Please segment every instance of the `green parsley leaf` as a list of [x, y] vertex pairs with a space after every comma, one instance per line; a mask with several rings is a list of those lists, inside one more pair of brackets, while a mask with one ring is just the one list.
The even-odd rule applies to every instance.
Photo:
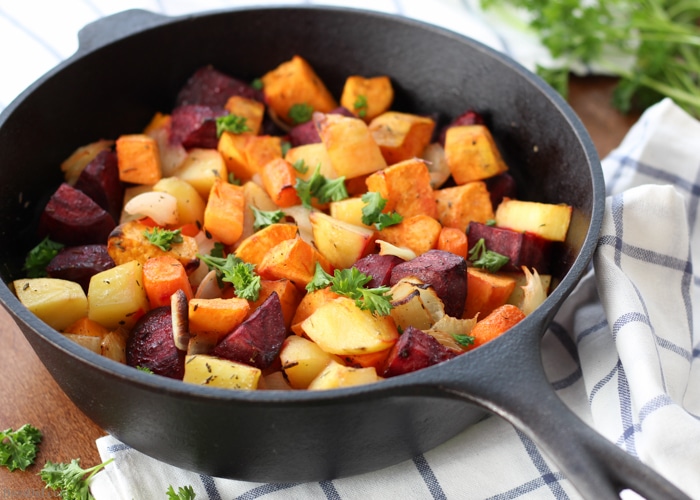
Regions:
[[154, 373], [150, 368], [142, 366], [138, 365], [140, 366], [136, 366], [136, 369], [145, 373], [153, 374]]
[[90, 481], [97, 472], [115, 459], [112, 458], [102, 463], [87, 469], [83, 469], [80, 465], [80, 459], [72, 459], [70, 463], [55, 463], [47, 461], [40, 473], [40, 477], [46, 485], [46, 488], [59, 491], [61, 497], [65, 500], [95, 500], [89, 489]]
[[38, 245], [31, 249], [26, 257], [23, 268], [26, 272], [28, 278], [37, 278], [47, 276], [46, 267], [64, 246], [63, 244], [50, 240], [47, 235]]
[[181, 234], [181, 229], [173, 230], [168, 230], [156, 226], [151, 230], [144, 230], [143, 234], [150, 243], [165, 251], [169, 251], [173, 244], [183, 243], [183, 238]]
[[42, 435], [38, 429], [29, 424], [25, 424], [15, 431], [11, 428], [6, 429], [0, 433], [0, 465], [7, 467], [11, 472], [17, 469], [24, 470], [30, 465], [33, 464], [38, 450], [38, 445], [41, 441]]
[[371, 281], [372, 277], [363, 273], [356, 268], [336, 269], [333, 276], [327, 273], [317, 262], [314, 275], [306, 290], [310, 292], [330, 286], [331, 290], [338, 294], [354, 299], [357, 307], [363, 310], [368, 310], [374, 314], [381, 315], [388, 315], [392, 307], [391, 300], [390, 288], [385, 286], [366, 289], [365, 285]]
[[485, 240], [481, 237], [469, 252], [468, 257], [475, 267], [483, 268], [490, 272], [496, 272], [509, 261], [509, 258], [496, 252], [486, 249]]
[[335, 179], [330, 179], [324, 178], [325, 182], [321, 185], [316, 193], [316, 197], [320, 203], [325, 203], [333, 201], [340, 201], [349, 197], [345, 184], [345, 177], [342, 176]]
[[461, 334], [452, 334], [452, 336], [457, 343], [464, 347], [468, 347], [474, 344], [475, 340], [475, 337], [473, 336]]
[[189, 485], [184, 487], [179, 487], [177, 492], [175, 492], [173, 487], [171, 484], [167, 490], [168, 500], [194, 500], [196, 496], [193, 487]]
[[363, 118], [366, 116], [367, 112], [368, 104], [366, 95], [358, 95], [353, 105], [354, 110], [358, 113], [358, 117]]
[[330, 201], [339, 201], [348, 197], [348, 193], [345, 184], [345, 176], [330, 180], [321, 175], [320, 170], [320, 163], [316, 168], [312, 176], [305, 180], [301, 178], [297, 178], [295, 188], [303, 206], [307, 208], [312, 208], [312, 199], [316, 199], [321, 203], [326, 203]]
[[290, 107], [288, 114], [289, 117], [295, 125], [305, 123], [311, 120], [312, 116], [314, 110], [312, 106], [306, 103], [296, 103]]
[[496, 225], [496, 220], [494, 219], [488, 219], [485, 223], [485, 225], [492, 227], [495, 227]]
[[292, 144], [288, 141], [282, 141], [281, 144], [281, 153], [282, 157], [285, 157], [290, 148], [291, 150]]
[[293, 163], [293, 168], [298, 172], [302, 174], [306, 174], [307, 173], [309, 168], [306, 164], [304, 159], [302, 158]]
[[246, 123], [247, 118], [232, 114], [221, 116], [216, 118], [216, 129], [217, 137], [220, 137], [225, 131], [236, 134], [240, 134], [251, 130]]
[[325, 288], [331, 285], [333, 277], [325, 271], [321, 265], [317, 261], [316, 264], [312, 280], [306, 285], [307, 292], [312, 292], [320, 289]]
[[197, 254], [197, 257], [204, 262], [211, 269], [217, 271], [217, 277], [220, 282], [227, 282], [232, 284], [237, 297], [253, 301], [258, 299], [261, 286], [261, 277], [254, 272], [254, 265], [246, 262], [238, 258], [233, 254], [229, 254], [224, 258], [207, 255]]
[[253, 226], [255, 231], [276, 223], [283, 219], [285, 217], [285, 213], [281, 210], [270, 211], [266, 211], [260, 210], [255, 207], [251, 205], [250, 207], [252, 210], [254, 215], [254, 219]]
[[223, 243], [219, 242], [214, 242], [214, 246], [210, 252], [210, 255], [214, 257], [218, 257], [223, 258], [225, 254], [225, 247]]
[[400, 223], [404, 218], [396, 212], [386, 213], [382, 211], [386, 205], [387, 200], [382, 197], [380, 193], [369, 191], [362, 195], [361, 199], [365, 204], [362, 209], [362, 222], [367, 225], [375, 225], [377, 230], [381, 230], [386, 227]]
[[261, 78], [255, 78], [251, 83], [251, 87], [254, 89], [259, 91], [263, 89], [264, 86]]

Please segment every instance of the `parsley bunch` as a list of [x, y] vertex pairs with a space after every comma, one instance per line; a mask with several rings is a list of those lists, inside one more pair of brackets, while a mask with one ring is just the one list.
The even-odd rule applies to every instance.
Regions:
[[357, 307], [363, 310], [367, 310], [378, 315], [388, 315], [392, 309], [391, 301], [390, 288], [385, 286], [366, 289], [365, 285], [371, 281], [372, 277], [364, 274], [356, 268], [342, 269], [336, 269], [333, 276], [329, 275], [317, 262], [313, 279], [306, 288], [309, 292], [330, 286], [331, 290], [338, 294], [354, 299]]
[[80, 465], [80, 459], [72, 459], [70, 463], [54, 463], [48, 460], [40, 473], [41, 478], [49, 489], [60, 491], [60, 496], [65, 500], [95, 500], [89, 489], [90, 481], [97, 472], [115, 459], [110, 459], [102, 463], [87, 469], [83, 469]]
[[42, 438], [41, 432], [36, 428], [29, 424], [25, 424], [15, 431], [11, 428], [6, 429], [0, 433], [0, 465], [6, 466], [11, 472], [17, 469], [24, 470], [30, 465], [33, 464], [38, 450], [38, 445]]
[[228, 254], [225, 258], [211, 255], [207, 255], [197, 254], [197, 257], [203, 261], [209, 268], [217, 272], [217, 276], [220, 282], [227, 282], [233, 285], [237, 297], [252, 301], [258, 300], [261, 286], [261, 277], [255, 273], [253, 264], [247, 263], [232, 254]]
[[[339, 201], [349, 197], [345, 184], [345, 177], [343, 176], [333, 179], [328, 179], [320, 174], [320, 165], [318, 165], [313, 174], [307, 181], [297, 177], [295, 188], [303, 206], [307, 208], [311, 208], [312, 199], [317, 199], [319, 203], [323, 204], [332, 201]], [[295, 169], [304, 168], [302, 163], [299, 167], [295, 165]]]
[[361, 199], [365, 204], [362, 209], [362, 222], [367, 225], [373, 225], [380, 231], [386, 227], [400, 223], [404, 218], [396, 212], [384, 213], [383, 210], [386, 205], [387, 200], [382, 197], [380, 193], [370, 191], [362, 195]]
[[[614, 95], [614, 105], [625, 113], [635, 105], [643, 108], [656, 102], [665, 96], [673, 98], [677, 104], [696, 116], [700, 116], [700, 3], [683, 0], [560, 0], [510, 0], [503, 2], [492, 0], [480, 0], [484, 8], [501, 8], [505, 3], [531, 14], [531, 25], [559, 65], [553, 68], [538, 68], [538, 72], [565, 96], [569, 72], [576, 63], [596, 63], [620, 79]], [[630, 68], [605, 61], [603, 57], [606, 52], [627, 55], [635, 60]]]

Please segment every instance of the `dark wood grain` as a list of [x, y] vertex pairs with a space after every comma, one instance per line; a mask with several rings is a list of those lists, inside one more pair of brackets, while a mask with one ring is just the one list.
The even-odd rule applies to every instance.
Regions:
[[[83, 465], [94, 465], [100, 461], [94, 441], [105, 433], [81, 413], [63, 393], [43, 366], [18, 328], [4, 310], [0, 310], [0, 428], [16, 428], [28, 422], [42, 430], [44, 437], [36, 463], [26, 471], [10, 472], [0, 466], [0, 498], [37, 498], [52, 497], [48, 491], [43, 491], [44, 486], [37, 473], [46, 461], [69, 461], [73, 458], [80, 458]], [[610, 102], [615, 80], [606, 77], [572, 78], [569, 101], [587, 128], [602, 158], [618, 145], [638, 116], [622, 116], [610, 106]]]

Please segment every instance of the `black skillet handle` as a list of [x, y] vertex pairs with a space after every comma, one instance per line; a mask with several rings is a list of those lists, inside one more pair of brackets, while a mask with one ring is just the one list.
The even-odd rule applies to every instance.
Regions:
[[441, 378], [433, 381], [442, 392], [480, 406], [502, 417], [533, 440], [560, 468], [585, 499], [613, 499], [619, 500], [619, 491], [630, 489], [650, 500], [688, 499], [682, 491], [642, 462], [623, 451], [586, 424], [562, 402], [547, 379], [540, 358], [540, 333], [525, 330], [516, 332], [519, 336], [514, 343], [491, 342], [481, 347], [462, 363], [456, 362], [444, 366], [445, 370], [434, 370], [433, 375]]
[[140, 9], [131, 9], [103, 17], [83, 27], [78, 33], [79, 45], [76, 55], [80, 55], [140, 31], [163, 24], [170, 17]]

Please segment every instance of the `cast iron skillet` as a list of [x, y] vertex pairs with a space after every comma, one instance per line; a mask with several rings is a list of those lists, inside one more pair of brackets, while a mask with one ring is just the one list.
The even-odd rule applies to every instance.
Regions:
[[141, 130], [155, 111], [170, 111], [178, 88], [198, 67], [207, 64], [249, 81], [297, 53], [307, 58], [337, 97], [347, 74], [390, 74], [397, 90], [395, 108], [416, 112], [438, 112], [449, 118], [471, 106], [484, 114], [509, 165], [525, 190], [522, 197], [547, 202], [565, 202], [575, 207], [570, 233], [561, 258], [557, 287], [540, 309], [499, 339], [444, 364], [368, 386], [321, 392], [235, 392], [195, 386], [143, 373], [86, 351], [51, 329], [26, 310], [4, 284], [0, 285], [0, 297], [53, 377], [75, 404], [101, 427], [132, 447], [169, 464], [216, 476], [263, 482], [315, 481], [358, 474], [390, 466], [439, 445], [493, 411], [527, 434], [559, 464], [568, 477], [586, 498], [617, 498], [617, 491], [629, 487], [653, 499], [683, 497], [676, 488], [586, 426], [559, 399], [545, 377], [540, 358], [540, 340], [550, 320], [588, 266], [596, 245], [604, 204], [604, 183], [594, 147], [579, 120], [556, 93], [520, 66], [483, 45], [442, 29], [382, 14], [343, 9], [298, 7], [245, 9], [172, 18], [131, 10], [88, 26], [80, 34], [79, 52], [36, 82], [0, 115], [0, 221], [2, 276], [6, 283], [19, 276], [25, 252], [36, 243], [32, 229], [36, 215], [62, 178], [58, 166], [78, 145]]

